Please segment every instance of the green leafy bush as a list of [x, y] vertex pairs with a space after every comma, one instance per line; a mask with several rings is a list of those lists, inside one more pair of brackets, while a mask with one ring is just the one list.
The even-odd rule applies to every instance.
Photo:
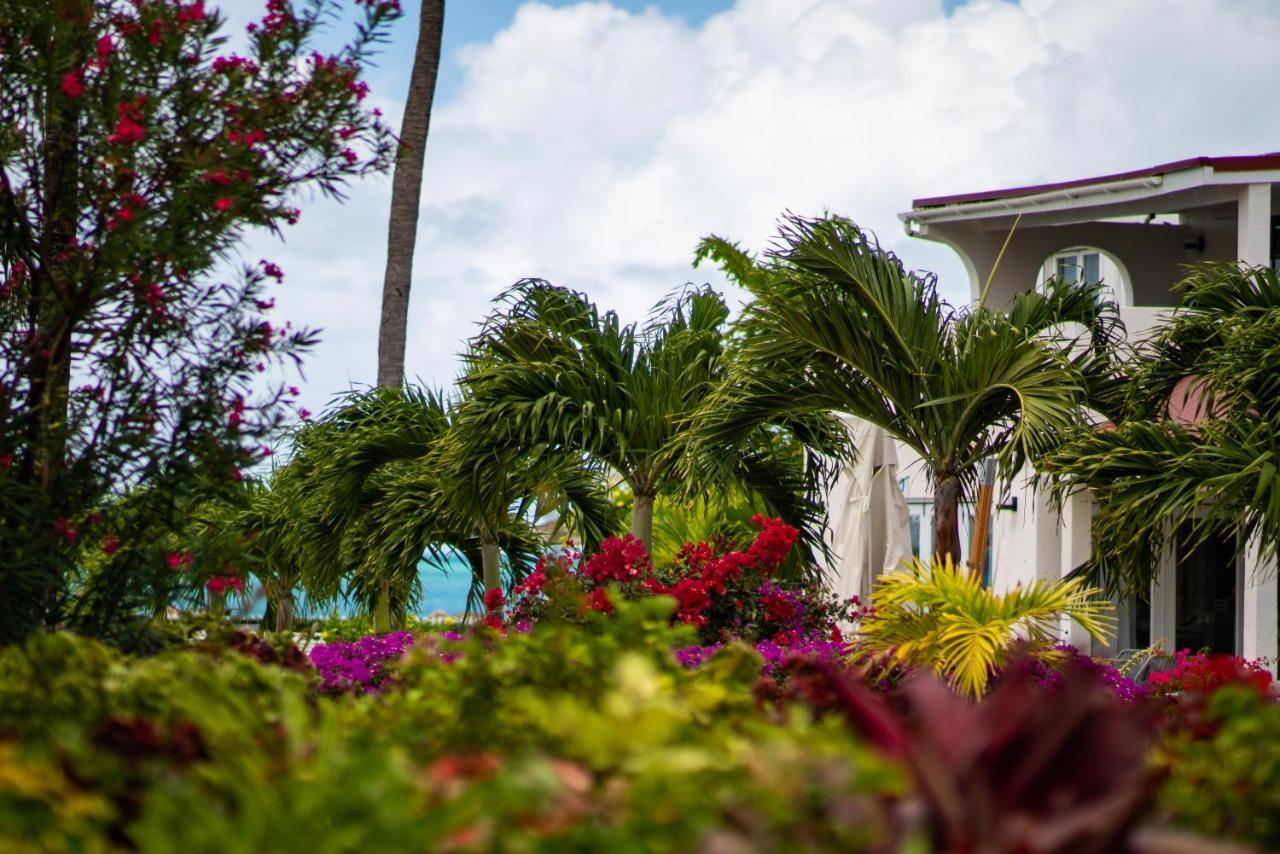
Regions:
[[906, 776], [897, 764], [870, 751], [837, 719], [817, 721], [800, 705], [781, 713], [758, 705], [752, 693], [761, 662], [747, 647], [730, 647], [695, 671], [678, 665], [669, 650], [692, 640], [692, 628], [670, 628], [671, 600], [621, 602], [613, 617], [589, 614], [585, 622], [502, 636], [483, 627], [464, 640], [435, 635], [398, 665], [394, 688], [376, 696], [317, 697], [312, 678], [256, 660], [254, 647], [167, 650], [142, 660], [67, 634], [37, 635], [26, 645], [0, 651], [0, 812], [7, 843], [87, 850], [131, 847], [144, 851], [328, 851], [505, 847], [682, 851], [712, 842], [740, 846], [866, 849], [892, 837], [888, 798], [906, 792]]
[[1251, 682], [1226, 686], [1184, 704], [1183, 724], [1157, 754], [1157, 761], [1170, 775], [1159, 793], [1159, 806], [1172, 822], [1202, 833], [1256, 844], [1260, 850], [1280, 851], [1280, 705], [1259, 693]]

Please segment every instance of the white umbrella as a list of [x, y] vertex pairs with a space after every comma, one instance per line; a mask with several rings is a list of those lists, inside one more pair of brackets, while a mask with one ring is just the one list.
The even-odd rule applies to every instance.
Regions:
[[864, 603], [868, 601], [874, 577], [897, 568], [912, 555], [908, 506], [897, 481], [898, 462], [894, 440], [882, 429], [860, 419], [842, 415], [858, 453], [857, 462], [844, 465], [828, 498], [829, 529], [828, 540], [832, 553], [828, 584], [843, 599], [857, 595]]

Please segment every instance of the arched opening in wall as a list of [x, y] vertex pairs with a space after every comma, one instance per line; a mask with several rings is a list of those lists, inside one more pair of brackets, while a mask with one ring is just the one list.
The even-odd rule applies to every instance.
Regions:
[[1127, 307], [1134, 304], [1132, 286], [1127, 270], [1118, 257], [1104, 249], [1092, 246], [1070, 246], [1053, 253], [1043, 263], [1036, 286], [1040, 289], [1049, 278], [1058, 278], [1069, 282], [1086, 283], [1100, 283], [1118, 305]]

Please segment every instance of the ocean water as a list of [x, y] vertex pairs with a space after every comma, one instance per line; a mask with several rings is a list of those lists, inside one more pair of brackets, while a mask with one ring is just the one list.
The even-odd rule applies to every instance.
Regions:
[[[422, 592], [415, 614], [425, 617], [439, 610], [452, 615], [460, 615], [465, 611], [467, 597], [471, 583], [471, 571], [469, 563], [460, 554], [452, 557], [443, 569], [423, 562], [418, 566]], [[302, 594], [297, 594], [298, 616], [323, 617], [335, 611], [343, 616], [352, 616], [358, 609], [348, 602], [341, 600], [334, 605], [318, 609], [309, 609]], [[249, 603], [247, 607], [229, 609], [233, 615], [248, 618], [260, 618], [265, 610], [265, 600], [252, 589], [248, 593]]]

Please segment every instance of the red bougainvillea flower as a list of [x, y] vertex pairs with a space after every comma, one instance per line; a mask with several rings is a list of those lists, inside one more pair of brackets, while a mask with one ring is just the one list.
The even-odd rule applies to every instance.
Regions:
[[546, 582], [546, 575], [544, 567], [545, 555], [539, 561], [537, 566], [514, 590], [515, 595], [519, 596], [526, 595], [535, 595], [541, 592]]
[[614, 613], [614, 607], [605, 588], [599, 587], [594, 590], [587, 596], [586, 601], [587, 607], [594, 611], [610, 614]]
[[610, 537], [601, 544], [600, 550], [587, 561], [583, 568], [583, 573], [590, 579], [598, 584], [614, 581], [625, 583], [651, 574], [652, 570], [651, 562], [642, 542], [629, 533], [625, 538]]
[[496, 587], [488, 590], [485, 594], [483, 599], [486, 610], [491, 613], [499, 611], [502, 609], [505, 603], [505, 598], [501, 589]]
[[1185, 649], [1173, 654], [1175, 665], [1172, 670], [1153, 672], [1147, 682], [1158, 695], [1179, 692], [1194, 692], [1208, 694], [1220, 687], [1229, 684], [1252, 685], [1261, 695], [1267, 695], [1272, 681], [1272, 674], [1256, 662], [1239, 657], [1222, 654], [1211, 655], [1203, 652], [1194, 654]]
[[232, 207], [233, 201], [230, 197], [219, 197], [214, 201], [213, 206], [217, 211], [227, 211]]
[[105, 554], [110, 555], [114, 554], [118, 549], [118, 542], [116, 536], [113, 534], [109, 533], [103, 540], [101, 547], [102, 550]]
[[84, 93], [83, 73], [79, 70], [66, 73], [63, 77], [61, 83], [62, 92], [71, 98], [79, 98]]

